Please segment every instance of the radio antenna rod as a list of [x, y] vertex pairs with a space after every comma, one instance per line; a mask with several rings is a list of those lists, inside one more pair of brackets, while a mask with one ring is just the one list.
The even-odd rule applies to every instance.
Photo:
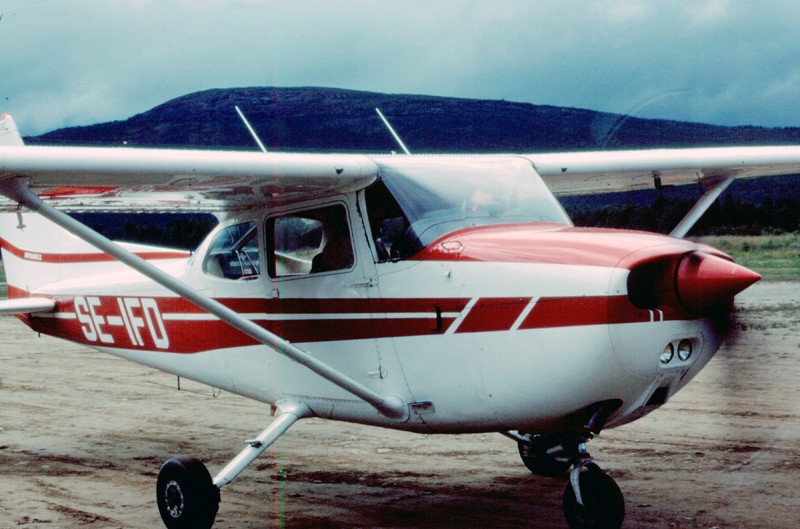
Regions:
[[247, 119], [243, 113], [238, 106], [235, 106], [235, 110], [241, 119], [251, 135], [263, 153], [267, 153], [268, 152], [264, 145]]
[[410, 155], [411, 153], [386, 118], [382, 113], [379, 108], [375, 108], [375, 110], [398, 144], [406, 155]]

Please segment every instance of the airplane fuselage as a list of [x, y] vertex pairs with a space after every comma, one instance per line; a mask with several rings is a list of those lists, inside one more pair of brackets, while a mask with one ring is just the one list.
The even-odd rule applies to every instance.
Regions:
[[[23, 285], [11, 285], [11, 296], [47, 296], [58, 300], [58, 311], [24, 318], [34, 330], [80, 343], [222, 389], [273, 404], [287, 398], [301, 398], [320, 417], [423, 432], [521, 431], [558, 433], [581, 430], [599, 403], [613, 403], [607, 427], [629, 422], [664, 403], [708, 362], [720, 345], [725, 319], [720, 311], [696, 315], [678, 302], [645, 306], [630, 295], [631, 272], [666, 259], [670, 275], [685, 256], [714, 251], [687, 241], [646, 233], [580, 229], [554, 222], [497, 224], [464, 228], [447, 233], [408, 258], [378, 260], [368, 221], [360, 215], [361, 191], [260, 214], [246, 214], [221, 224], [189, 259], [177, 253], [150, 254], [161, 268], [381, 394], [396, 395], [411, 405], [408, 420], [399, 423], [376, 413], [375, 409], [149, 280], [115, 262], [92, 257], [93, 253], [49, 254], [42, 248], [24, 249], [6, 240], [6, 266], [13, 277], [16, 267], [39, 267], [43, 278], [70, 267], [73, 276], [26, 290]], [[269, 273], [260, 263], [286, 261], [269, 240], [274, 218], [333, 206], [347, 212], [353, 249], [352, 261], [342, 269], [320, 273], [279, 271], [274, 263]], [[252, 266], [263, 270], [219, 275], [209, 264], [215, 243], [233, 227], [256, 225], [258, 237], [251, 245]], [[661, 361], [665, 350], [690, 343], [691, 356]], [[37, 222], [26, 214], [26, 223], [35, 231]]]

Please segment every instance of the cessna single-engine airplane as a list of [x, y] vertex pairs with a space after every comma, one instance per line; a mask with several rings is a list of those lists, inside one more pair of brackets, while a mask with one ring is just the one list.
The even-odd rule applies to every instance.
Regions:
[[[567, 477], [563, 512], [570, 527], [620, 527], [625, 512], [621, 491], [587, 454], [586, 443], [604, 429], [634, 421], [664, 404], [705, 366], [720, 347], [735, 295], [760, 278], [721, 252], [682, 238], [723, 189], [736, 178], [800, 173], [800, 146], [473, 156], [350, 155], [24, 146], [13, 120], [5, 115], [0, 126], [0, 193], [3, 197], [0, 236], [10, 298], [0, 306], [36, 331], [72, 341], [272, 405], [278, 416], [213, 478], [198, 459], [172, 459], [163, 464], [157, 480], [157, 505], [167, 528], [207, 528], [213, 526], [222, 489], [299, 419], [317, 417], [424, 433], [499, 432], [517, 442], [523, 463], [535, 474]], [[575, 228], [554, 196], [682, 185], [700, 185], [706, 193], [669, 236], [627, 231]], [[168, 211], [214, 211], [222, 221], [194, 253], [110, 241], [64, 213], [72, 211]]]

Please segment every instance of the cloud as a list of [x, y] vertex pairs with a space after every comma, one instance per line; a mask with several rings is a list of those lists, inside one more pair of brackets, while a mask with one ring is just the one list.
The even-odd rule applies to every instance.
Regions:
[[38, 134], [51, 128], [125, 118], [179, 95], [208, 88], [242, 86], [327, 86], [388, 92], [503, 99], [619, 112], [634, 111], [637, 115], [729, 124], [800, 125], [800, 91], [792, 90], [800, 67], [800, 42], [794, 37], [800, 4], [782, 0], [763, 5], [715, 0], [642, 3], [630, 0], [560, 1], [501, 0], [487, 7], [485, 3], [460, 1], [386, 3], [363, 0], [299, 2], [232, 0], [193, 2], [186, 0], [40, 1], [7, 0], [0, 8], [6, 14], [0, 22], [0, 110], [12, 112], [25, 134]]

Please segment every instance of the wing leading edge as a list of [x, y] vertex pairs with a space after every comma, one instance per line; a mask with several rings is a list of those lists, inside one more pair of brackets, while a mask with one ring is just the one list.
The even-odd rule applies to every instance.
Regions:
[[629, 191], [678, 185], [699, 184], [705, 187], [712, 187], [727, 179], [764, 177], [768, 176], [800, 174], [800, 146], [778, 146], [774, 147], [735, 147], [643, 150], [532, 154], [525, 155], [543, 178], [551, 191], [558, 196]]
[[[367, 156], [330, 154], [326, 155], [148, 149], [12, 146], [0, 144], [0, 182], [23, 176], [32, 191], [51, 204], [67, 210], [102, 210], [135, 211], [184, 209], [193, 211], [245, 209], [259, 205], [270, 205], [342, 192], [367, 186], [377, 177], [377, 165]], [[0, 207], [9, 210], [16, 207], [16, 202], [0, 202]]]
[[[12, 118], [6, 114], [0, 120], [0, 181], [24, 176], [32, 191], [52, 205], [68, 210], [160, 211], [182, 209], [192, 211], [234, 210], [273, 205], [366, 187], [378, 177], [379, 168], [369, 155], [327, 154], [303, 154], [155, 149], [56, 147], [24, 146]], [[800, 174], [800, 146], [772, 147], [732, 147], [527, 154], [522, 156], [530, 161], [553, 193], [558, 196], [628, 191], [698, 183], [707, 190], [731, 179]], [[13, 209], [16, 203], [0, 201], [0, 209]]]

